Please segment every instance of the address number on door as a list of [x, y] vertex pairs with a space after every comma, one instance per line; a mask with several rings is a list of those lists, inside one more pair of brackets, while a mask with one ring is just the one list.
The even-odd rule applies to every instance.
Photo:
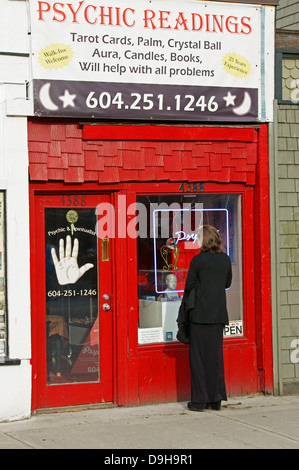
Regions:
[[60, 200], [60, 202], [63, 206], [67, 207], [71, 206], [80, 207], [85, 207], [86, 205], [86, 196], [84, 195], [63, 195]]
[[202, 183], [192, 182], [194, 183], [181, 183], [180, 187], [179, 185], [179, 190], [183, 192], [183, 193], [194, 192], [203, 192], [204, 190], [204, 184]]

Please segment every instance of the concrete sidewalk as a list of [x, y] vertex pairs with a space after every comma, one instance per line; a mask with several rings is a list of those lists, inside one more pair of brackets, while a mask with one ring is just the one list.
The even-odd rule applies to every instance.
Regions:
[[[15, 422], [0, 423], [0, 449], [154, 449], [171, 449], [175, 450], [192, 449], [299, 449], [299, 395], [275, 396], [253, 395], [251, 396], [230, 398], [219, 411], [206, 410], [202, 412], [188, 411], [186, 402], [151, 405], [125, 408], [126, 407], [97, 408], [79, 407], [72, 410], [38, 414], [27, 420]], [[107, 458], [115, 458], [115, 454], [107, 452]]]

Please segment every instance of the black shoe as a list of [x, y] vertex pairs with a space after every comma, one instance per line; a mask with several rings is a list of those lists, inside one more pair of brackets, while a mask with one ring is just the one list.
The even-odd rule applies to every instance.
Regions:
[[217, 402], [215, 402], [209, 403], [211, 409], [214, 410], [220, 410], [221, 408], [221, 401]]
[[188, 409], [192, 411], [196, 411], [201, 412], [205, 410], [207, 404], [197, 403], [188, 402]]

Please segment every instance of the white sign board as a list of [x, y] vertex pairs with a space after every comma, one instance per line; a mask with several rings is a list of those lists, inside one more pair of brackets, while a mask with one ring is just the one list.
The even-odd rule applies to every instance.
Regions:
[[101, 117], [116, 119], [146, 119], [203, 121], [257, 121], [259, 116], [259, 92], [261, 85], [261, 6], [190, 0], [179, 1], [159, 0], [79, 0], [70, 2], [50, 0], [29, 0], [32, 32], [33, 73], [35, 97], [35, 113], [40, 116]]

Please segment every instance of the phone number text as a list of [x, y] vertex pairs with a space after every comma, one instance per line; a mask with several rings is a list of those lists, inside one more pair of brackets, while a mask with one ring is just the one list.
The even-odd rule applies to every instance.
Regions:
[[196, 96], [189, 94], [182, 95], [180, 94], [175, 95], [170, 101], [169, 95], [166, 100], [165, 94], [142, 93], [132, 93], [128, 95], [127, 102], [124, 98], [122, 93], [118, 92], [115, 94], [105, 91], [99, 94], [91, 90], [86, 99], [86, 106], [91, 109], [99, 108], [104, 109], [114, 108], [116, 109], [141, 110], [145, 111], [153, 109], [157, 109], [160, 111], [180, 111], [191, 112], [198, 111], [203, 112], [207, 111], [212, 113], [217, 111], [219, 107], [214, 95], [208, 98], [204, 95]]
[[62, 297], [82, 296], [96, 296], [97, 294], [97, 289], [85, 289], [75, 290], [69, 289], [65, 289], [63, 290], [50, 290], [47, 292], [47, 296], [50, 297], [57, 297], [64, 296]]

